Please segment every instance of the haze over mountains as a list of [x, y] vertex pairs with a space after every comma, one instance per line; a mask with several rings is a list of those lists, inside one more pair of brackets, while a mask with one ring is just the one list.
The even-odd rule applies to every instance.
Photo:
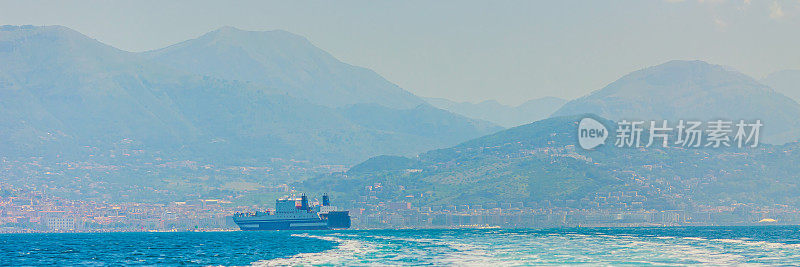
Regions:
[[[751, 205], [763, 207], [778, 205], [800, 206], [800, 173], [796, 161], [800, 153], [800, 142], [778, 146], [762, 144], [759, 148], [731, 149], [688, 149], [677, 146], [634, 149], [608, 145], [589, 151], [576, 147], [577, 125], [583, 115], [550, 118], [474, 139], [452, 147], [432, 150], [413, 158], [380, 156], [356, 165], [343, 175], [331, 174], [297, 183], [298, 187], [306, 191], [329, 192], [357, 203], [366, 196], [374, 196], [383, 201], [409, 201], [426, 205], [479, 205], [522, 202], [529, 207], [563, 207], [587, 209], [596, 208], [615, 209], [640, 208], [658, 210], [702, 209], [719, 205]], [[635, 196], [637, 200], [629, 200], [626, 206], [610, 207], [604, 200], [619, 192]], [[612, 130], [615, 122], [598, 117], [594, 117]], [[363, 191], [378, 184], [381, 190]]]
[[[113, 48], [65, 27], [3, 26], [0, 31], [0, 136], [3, 140], [0, 150], [4, 156], [71, 156], [82, 157], [121, 145], [186, 158], [226, 162], [264, 161], [275, 157], [343, 164], [353, 163], [377, 154], [411, 154], [448, 144], [452, 144], [498, 130], [497, 126], [471, 119], [428, 106], [423, 100], [387, 81], [372, 71], [342, 63], [301, 37], [285, 32], [248, 32], [226, 27], [192, 40], [160, 50], [143, 53], [132, 53]], [[361, 105], [367, 105], [372, 112], [363, 112]], [[383, 119], [394, 122], [391, 126], [379, 122]], [[380, 118], [375, 114], [391, 114], [390, 118]]]
[[783, 70], [768, 75], [759, 82], [769, 86], [775, 90], [789, 97], [794, 99], [796, 101], [800, 102], [800, 70]]
[[548, 117], [565, 103], [568, 100], [552, 97], [542, 97], [544, 98], [533, 99], [517, 106], [510, 106], [501, 104], [494, 100], [489, 100], [478, 103], [464, 102], [456, 102], [442, 98], [426, 98], [425, 100], [433, 106], [472, 118], [489, 121], [507, 128], [518, 126], [540, 120]]
[[780, 93], [746, 75], [722, 66], [710, 64], [702, 61], [680, 61], [676, 60], [630, 73], [605, 87], [590, 94], [567, 103], [552, 115], [552, 117], [590, 113], [614, 120], [657, 120], [666, 119], [675, 123], [679, 120], [694, 120], [707, 121], [719, 119], [734, 121], [745, 120], [750, 121], [761, 120], [764, 125], [761, 133], [762, 141], [779, 144], [796, 141], [800, 136], [800, 104]]
[[[375, 157], [353, 167], [344, 175], [331, 174], [297, 183], [300, 188], [311, 191], [337, 192], [357, 203], [368, 195], [386, 201], [410, 201], [432, 205], [453, 205], [498, 204], [518, 201], [534, 207], [552, 207], [620, 209], [619, 206], [603, 206], [607, 198], [620, 192], [634, 196], [636, 200], [621, 204], [656, 210], [681, 210], [730, 205], [769, 207], [776, 205], [799, 206], [800, 171], [796, 163], [800, 149], [800, 143], [796, 142], [800, 109], [798, 103], [745, 75], [727, 68], [700, 61], [671, 61], [660, 65], [633, 72], [597, 91], [566, 104], [550, 118], [474, 139], [452, 147], [432, 150], [412, 158], [383, 156]], [[731, 119], [762, 120], [768, 139], [781, 145], [762, 144], [756, 148], [688, 149], [678, 146], [633, 149], [613, 147], [616, 122], [601, 116], [607, 116], [615, 120], [628, 119], [656, 120], [661, 119]], [[577, 124], [587, 113], [601, 114], [593, 117], [609, 129], [607, 144], [591, 151], [577, 148]], [[378, 184], [381, 190], [363, 191]]]
[[146, 57], [156, 62], [163, 63], [181, 70], [228, 80], [248, 81], [258, 83], [310, 102], [330, 107], [337, 107], [361, 103], [373, 103], [392, 108], [413, 108], [425, 102], [421, 99], [386, 80], [372, 70], [347, 64], [338, 60], [326, 52], [316, 47], [303, 37], [284, 31], [278, 30], [262, 32], [258, 31], [246, 31], [230, 27], [223, 27], [197, 38], [145, 53]]
[[[144, 151], [153, 157], [252, 166], [277, 158], [310, 161], [316, 164], [356, 165], [347, 175], [307, 181], [307, 189], [332, 188], [354, 197], [358, 189], [378, 182], [385, 184], [387, 194], [406, 196], [404, 189], [431, 196], [427, 201], [443, 203], [467, 197], [489, 201], [522, 195], [521, 200], [539, 202], [550, 198], [579, 200], [588, 194], [626, 189], [636, 181], [620, 182], [620, 171], [633, 170], [655, 177], [681, 177], [713, 193], [692, 196], [709, 201], [735, 195], [763, 203], [788, 203], [798, 195], [788, 191], [797, 188], [796, 144], [768, 146], [745, 155], [723, 151], [653, 149], [637, 154], [600, 150], [589, 153], [575, 151], [574, 121], [577, 114], [594, 113], [609, 119], [696, 119], [763, 120], [763, 140], [775, 143], [797, 140], [800, 132], [800, 104], [737, 71], [699, 61], [673, 61], [634, 72], [585, 97], [568, 102], [554, 98], [537, 99], [514, 108], [489, 101], [476, 104], [420, 98], [400, 88], [371, 71], [341, 62], [301, 37], [284, 31], [252, 32], [227, 27], [163, 49], [140, 53], [124, 52], [64, 27], [3, 26], [0, 30], [0, 136], [0, 159], [19, 157], [85, 158], [116, 155], [109, 150]], [[177, 174], [174, 170], [157, 171], [126, 165], [132, 161], [120, 160], [122, 168], [114, 172], [73, 170], [60, 174], [61, 192], [82, 196], [105, 193], [84, 185], [109, 181], [110, 174], [124, 181], [109, 189], [135, 200], [157, 197], [153, 192], [136, 188], [151, 181], [151, 188], [184, 188], [171, 199], [181, 199], [183, 193], [229, 194], [231, 178], [211, 169], [203, 173], [188, 167]], [[788, 188], [759, 188], [764, 195], [776, 195], [780, 200], [759, 199], [746, 193], [750, 186], [770, 183], [775, 176]], [[273, 181], [237, 172], [237, 183], [266, 184]], [[18, 182], [27, 183], [28, 164], [13, 171]], [[650, 187], [666, 191], [681, 185], [648, 181]], [[777, 88], [791, 88], [792, 78], [782, 87], [773, 76], [763, 81]], [[645, 172], [646, 166], [659, 164], [670, 171]], [[654, 205], [665, 205], [664, 196], [653, 192]], [[49, 173], [37, 177], [39, 183], [56, 181]], [[371, 157], [381, 155], [413, 156], [428, 150], [417, 158]], [[153, 163], [140, 158], [137, 167]], [[60, 161], [46, 168], [60, 168]], [[490, 122], [514, 128], [506, 130]]]

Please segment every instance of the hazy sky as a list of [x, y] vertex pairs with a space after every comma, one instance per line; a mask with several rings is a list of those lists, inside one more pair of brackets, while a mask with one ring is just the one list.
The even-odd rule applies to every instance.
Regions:
[[733, 67], [758, 79], [771, 72], [784, 69], [800, 69], [800, 0], [764, 1], [687, 0], [683, 1], [459, 1], [233, 1], [229, 2], [193, 1], [0, 1], [0, 24], [64, 25], [123, 50], [141, 51], [159, 48], [197, 36], [225, 25], [251, 30], [282, 29], [302, 35], [343, 61], [373, 69], [391, 81], [420, 96], [443, 97], [460, 101], [478, 101], [493, 99], [509, 104], [518, 104], [526, 100], [546, 96], [575, 98], [602, 87], [629, 72], [675, 59], [698, 59]]

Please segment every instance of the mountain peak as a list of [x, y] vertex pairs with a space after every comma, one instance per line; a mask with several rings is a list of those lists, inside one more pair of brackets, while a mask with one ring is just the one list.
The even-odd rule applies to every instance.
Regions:
[[61, 32], [66, 32], [70, 31], [77, 32], [67, 27], [59, 25], [48, 25], [44, 26], [26, 25], [0, 25], [0, 31], [7, 31], [5, 32], [14, 31], [39, 31], [43, 30]]
[[246, 31], [232, 26], [223, 26], [205, 34], [203, 35], [206, 36], [216, 36], [214, 37], [223, 36], [231, 36], [244, 33], [248, 31]]
[[739, 72], [732, 68], [721, 65], [712, 64], [701, 60], [673, 60], [658, 65], [643, 69], [633, 73], [641, 72], [653, 75], [668, 75], [673, 78], [682, 79], [702, 79], [709, 75], [725, 75], [742, 80], [756, 81], [751, 78]]
[[221, 27], [214, 31], [216, 32], [233, 31], [245, 31], [233, 26], [226, 25]]
[[588, 113], [592, 113], [615, 120], [696, 120], [707, 121], [712, 119], [743, 120], [761, 120], [764, 124], [764, 141], [779, 143], [797, 140], [800, 134], [797, 130], [800, 125], [795, 118], [800, 117], [800, 105], [787, 97], [758, 82], [746, 75], [726, 67], [701, 61], [680, 61], [676, 60], [633, 72], [588, 95], [569, 102], [551, 116], [561, 116]]
[[315, 46], [305, 37], [281, 30], [263, 31], [248, 31], [229, 26], [225, 26], [194, 39], [185, 41], [162, 49], [146, 52], [152, 60], [189, 72], [223, 79], [253, 82], [272, 88], [277, 88], [292, 96], [330, 107], [338, 107], [360, 103], [377, 103], [384, 106], [396, 108], [412, 108], [424, 102], [421, 99], [393, 84], [371, 70], [350, 65], [340, 61], [325, 51]]
[[755, 80], [748, 76], [742, 73], [737, 69], [731, 66], [722, 65], [714, 64], [704, 61], [700, 60], [673, 60], [660, 65], [659, 66], [679, 68], [686, 69], [704, 69], [709, 71], [722, 72], [732, 75], [738, 76], [740, 78], [755, 81]]
[[202, 40], [209, 41], [224, 42], [228, 44], [243, 45], [257, 44], [258, 45], [286, 45], [291, 46], [295, 45], [314, 46], [304, 37], [284, 30], [254, 31], [241, 29], [231, 26], [224, 26], [207, 33], [194, 40]]
[[[8, 42], [8, 45], [17, 46], [22, 50], [45, 49], [61, 49], [75, 54], [97, 52], [98, 49], [108, 53], [129, 53], [110, 46], [70, 28], [59, 25], [38, 26], [28, 25], [4, 25], [0, 27], [0, 42]], [[21, 52], [25, 54], [30, 52]]]
[[[422, 101], [371, 71], [340, 62], [317, 47], [296, 45], [293, 40], [307, 41], [302, 37], [283, 31], [256, 32], [224, 27], [201, 37], [159, 50], [141, 53], [123, 52], [62, 26], [5, 26], [0, 28], [0, 138], [0, 155], [23, 156], [42, 154], [85, 157], [83, 146], [97, 147], [102, 150], [114, 149], [120, 140], [132, 140], [136, 145], [158, 154], [174, 151], [184, 157], [190, 153], [212, 161], [242, 160], [246, 162], [276, 157], [346, 164], [384, 153], [410, 154], [476, 137], [498, 129], [478, 121], [421, 105]], [[373, 102], [378, 108], [366, 107], [363, 114], [329, 107]]]
[[702, 60], [698, 60], [694, 59], [696, 60], [671, 60], [656, 66], [714, 66], [714, 65]]
[[86, 73], [93, 73], [108, 69], [113, 66], [118, 66], [122, 62], [130, 59], [131, 53], [110, 46], [65, 26], [39, 26], [25, 25], [19, 26], [5, 25], [0, 27], [0, 47], [6, 47], [11, 49], [0, 49], [0, 62], [16, 62], [30, 66], [26, 68], [8, 69], [8, 65], [0, 64], [0, 71], [5, 70], [9, 72], [35, 72], [37, 68], [46, 69], [60, 69], [66, 72], [71, 72], [81, 69], [92, 69]]
[[29, 25], [2, 25], [0, 28], [0, 32], [4, 32], [0, 36], [0, 41], [8, 41], [18, 39], [22, 37], [27, 37], [35, 35], [40, 35], [47, 36], [51, 38], [56, 38], [71, 40], [86, 40], [97, 41], [72, 29], [64, 26], [58, 25], [39, 26]]

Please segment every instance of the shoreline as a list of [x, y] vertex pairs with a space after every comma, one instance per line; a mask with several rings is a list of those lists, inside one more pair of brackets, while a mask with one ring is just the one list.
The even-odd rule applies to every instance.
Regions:
[[477, 227], [473, 226], [457, 227], [413, 227], [391, 228], [354, 228], [343, 230], [275, 230], [253, 231], [244, 231], [237, 229], [213, 229], [191, 230], [171, 230], [119, 231], [28, 231], [8, 232], [0, 231], [0, 235], [15, 234], [85, 234], [108, 233], [207, 233], [230, 232], [287, 232], [294, 233], [317, 232], [342, 232], [365, 231], [395, 231], [418, 230], [543, 230], [566, 229], [614, 229], [637, 228], [718, 228], [741, 227], [781, 227], [800, 226], [800, 224], [740, 224], [738, 225], [594, 225], [588, 226], [584, 225], [572, 226], [537, 227], [522, 227], [516, 228], [510, 227], [488, 226], [483, 226]]

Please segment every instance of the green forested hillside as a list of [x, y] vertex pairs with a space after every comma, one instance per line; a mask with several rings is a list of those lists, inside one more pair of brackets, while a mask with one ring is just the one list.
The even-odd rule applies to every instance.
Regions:
[[[350, 165], [380, 154], [412, 155], [429, 149], [451, 145], [502, 129], [496, 125], [471, 119], [432, 107], [371, 71], [342, 63], [299, 36], [284, 32], [248, 32], [224, 28], [196, 41], [149, 53], [131, 53], [111, 47], [65, 27], [3, 26], [0, 30], [0, 137], [0, 155], [11, 158], [44, 157], [52, 159], [93, 160], [93, 156], [112, 150], [122, 144], [151, 153], [182, 160], [200, 160], [217, 164], [252, 164], [269, 162], [274, 158], [308, 161], [316, 163]], [[213, 75], [199, 70], [223, 70], [222, 58], [229, 65], [240, 65], [242, 75], [246, 68], [254, 68], [257, 74], [239, 76]], [[224, 46], [212, 54], [202, 54], [194, 43], [204, 41]], [[240, 49], [245, 46], [250, 54], [230, 54]], [[196, 62], [199, 57], [208, 57], [206, 61]], [[259, 64], [245, 65], [252, 60], [257, 60]]]
[[568, 102], [552, 115], [562, 116], [591, 113], [615, 120], [698, 120], [705, 121], [719, 119], [732, 121], [745, 120], [761, 120], [764, 124], [762, 133], [764, 141], [773, 144], [781, 144], [800, 140], [800, 122], [796, 118], [800, 117], [800, 106], [797, 102], [748, 76], [731, 68], [700, 61], [690, 61], [674, 60], [662, 64], [631, 72], [606, 86], [583, 97]]
[[[394, 158], [380, 161], [385, 167], [381, 171], [372, 160], [364, 163], [371, 165], [368, 172], [356, 167], [343, 174], [327, 175], [298, 184], [300, 188], [311, 191], [330, 191], [354, 201], [363, 196], [375, 196], [386, 201], [414, 201], [428, 205], [443, 204], [479, 204], [512, 202], [539, 203], [577, 207], [591, 203], [598, 196], [608, 196], [618, 192], [634, 192], [643, 197], [642, 204], [645, 208], [662, 209], [676, 209], [688, 206], [745, 203], [769, 206], [774, 204], [799, 205], [800, 168], [795, 164], [800, 157], [800, 145], [793, 143], [781, 146], [763, 145], [758, 148], [688, 149], [679, 147], [623, 148], [613, 147], [613, 135], [606, 145], [592, 151], [575, 148], [577, 127], [580, 116], [553, 118], [510, 129], [491, 135], [468, 141], [454, 147], [427, 152], [414, 159]], [[399, 162], [413, 162], [413, 168], [399, 169]], [[365, 189], [379, 184], [381, 190]], [[612, 122], [603, 120], [605, 125]]]

